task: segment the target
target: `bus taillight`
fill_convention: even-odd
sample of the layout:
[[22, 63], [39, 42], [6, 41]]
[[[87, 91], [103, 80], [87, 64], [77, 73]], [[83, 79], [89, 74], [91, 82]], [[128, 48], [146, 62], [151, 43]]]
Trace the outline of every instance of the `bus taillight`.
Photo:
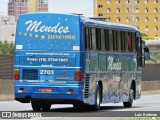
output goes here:
[[75, 80], [77, 81], [81, 81], [82, 79], [82, 72], [80, 70], [76, 70], [75, 73]]
[[14, 69], [14, 78], [15, 80], [19, 80], [19, 69]]

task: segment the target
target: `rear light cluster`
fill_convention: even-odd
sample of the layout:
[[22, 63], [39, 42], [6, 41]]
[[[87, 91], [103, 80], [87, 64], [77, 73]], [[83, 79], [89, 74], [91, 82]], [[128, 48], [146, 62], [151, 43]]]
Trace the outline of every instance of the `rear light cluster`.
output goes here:
[[78, 81], [82, 81], [83, 76], [81, 71], [80, 70], [76, 70], [75, 73], [75, 80]]
[[19, 73], [20, 75], [19, 69], [14, 69], [14, 78], [15, 80], [19, 80]]

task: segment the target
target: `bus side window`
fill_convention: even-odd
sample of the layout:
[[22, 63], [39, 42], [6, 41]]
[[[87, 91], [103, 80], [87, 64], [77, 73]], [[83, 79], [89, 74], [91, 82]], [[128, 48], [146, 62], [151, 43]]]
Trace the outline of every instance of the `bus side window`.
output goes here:
[[125, 42], [125, 32], [123, 31], [121, 31], [121, 49], [124, 53], [126, 51]]
[[117, 49], [119, 52], [122, 51], [121, 48], [121, 36], [120, 31], [117, 31]]
[[101, 50], [101, 29], [97, 28], [96, 31], [96, 48], [97, 50]]
[[91, 50], [92, 48], [91, 44], [92, 46], [91, 36], [91, 28], [87, 27], [85, 29], [85, 35], [86, 41], [85, 42], [86, 46], [86, 50]]
[[117, 31], [115, 30], [113, 30], [113, 50], [115, 51], [119, 50], [117, 48]]
[[106, 45], [105, 43], [106, 49], [108, 52], [109, 50], [109, 42], [110, 44], [109, 37], [109, 30], [105, 30], [105, 37]]
[[128, 52], [128, 32], [125, 32], [125, 44], [126, 52]]
[[135, 32], [132, 32], [132, 48], [133, 52], [136, 52], [136, 36]]
[[138, 66], [142, 66], [142, 61], [143, 63], [142, 58], [142, 41], [141, 37], [137, 37], [136, 39], [137, 43], [137, 64]]
[[93, 27], [91, 32], [93, 33], [91, 33], [92, 37], [91, 41], [92, 39], [92, 50], [96, 50], [97, 49], [96, 40], [96, 29], [94, 28]]
[[106, 39], [105, 30], [103, 29], [101, 29], [101, 50], [106, 50]]
[[128, 51], [131, 52], [132, 50], [132, 33], [130, 31], [128, 34]]
[[88, 35], [89, 37], [88, 29], [89, 28], [85, 27], [85, 47], [87, 51], [89, 47], [89, 42]]
[[113, 31], [111, 30], [109, 30], [109, 51], [113, 51]]

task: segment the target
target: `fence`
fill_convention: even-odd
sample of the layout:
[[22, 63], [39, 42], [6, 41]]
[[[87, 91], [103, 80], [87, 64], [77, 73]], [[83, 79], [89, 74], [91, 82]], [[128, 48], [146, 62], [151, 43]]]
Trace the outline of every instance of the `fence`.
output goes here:
[[0, 55], [0, 79], [8, 80], [12, 80], [13, 78], [13, 56], [11, 55]]
[[13, 99], [13, 56], [9, 55], [0, 55], [0, 100], [7, 99]]
[[143, 72], [142, 76], [143, 80], [142, 86], [142, 90], [160, 90], [160, 71], [159, 73], [160, 69], [160, 64], [147, 64], [147, 66], [146, 64], [144, 68], [143, 66]]
[[148, 64], [144, 66], [143, 69], [143, 78], [142, 76], [143, 80], [143, 81], [147, 81], [160, 80], [160, 71], [159, 73], [160, 69], [160, 64]]

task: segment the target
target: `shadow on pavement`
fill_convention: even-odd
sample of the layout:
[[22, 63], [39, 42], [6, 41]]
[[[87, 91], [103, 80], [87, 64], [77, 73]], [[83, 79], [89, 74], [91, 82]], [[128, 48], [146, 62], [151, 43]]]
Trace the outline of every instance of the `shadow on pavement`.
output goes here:
[[53, 108], [53, 105], [51, 109], [52, 110], [46, 111], [41, 111], [43, 110], [37, 111], [30, 110], [26, 111], [16, 111], [18, 112], [22, 112], [37, 113], [41, 113], [43, 117], [123, 117], [127, 115], [125, 114], [129, 114], [133, 116], [135, 111], [131, 109], [138, 108], [144, 108], [141, 106], [134, 106], [131, 108], [125, 108], [122, 106], [102, 106], [99, 111], [94, 111], [91, 109], [83, 109], [72, 107], [57, 108]]

